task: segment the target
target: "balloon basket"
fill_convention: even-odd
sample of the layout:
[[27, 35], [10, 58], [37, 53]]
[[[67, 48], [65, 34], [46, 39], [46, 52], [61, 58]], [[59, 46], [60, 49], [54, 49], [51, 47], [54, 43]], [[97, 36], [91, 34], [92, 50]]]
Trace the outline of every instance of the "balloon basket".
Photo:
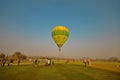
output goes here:
[[61, 52], [61, 48], [59, 48], [59, 52]]

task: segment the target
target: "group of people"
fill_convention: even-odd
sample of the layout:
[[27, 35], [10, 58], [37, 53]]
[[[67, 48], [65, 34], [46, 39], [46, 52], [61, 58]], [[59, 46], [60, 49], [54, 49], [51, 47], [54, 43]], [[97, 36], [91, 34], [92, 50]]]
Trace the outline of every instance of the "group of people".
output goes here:
[[[46, 66], [53, 65], [54, 64], [54, 60], [50, 58], [46, 58], [45, 60], [45, 64]], [[35, 65], [36, 66], [41, 62], [40, 59], [34, 59], [33, 62]]]
[[9, 66], [13, 64], [13, 60], [11, 59], [7, 60], [5, 59], [1, 59], [1, 60], [0, 62], [3, 68], [5, 65], [6, 64]]
[[[13, 64], [13, 59], [6, 59], [8, 60], [4, 59], [1, 59], [0, 62], [1, 66], [4, 67], [6, 63], [8, 66], [9, 66]], [[18, 65], [20, 65], [21, 60], [19, 58], [17, 61]]]
[[53, 65], [54, 64], [54, 60], [49, 58], [46, 58], [46, 64], [44, 65]]
[[34, 58], [33, 63], [36, 65], [40, 63], [40, 60], [36, 59], [35, 60]]
[[[6, 64], [9, 66], [13, 64], [13, 60], [12, 59], [6, 60], [7, 59], [4, 59], [0, 60], [0, 62], [3, 68], [5, 65]], [[89, 58], [84, 57], [83, 60], [84, 66], [87, 67], [87, 65], [91, 65], [92, 60]], [[46, 58], [45, 63], [46, 66], [53, 65], [54, 64], [54, 60], [50, 58]], [[40, 63], [40, 60], [36, 59], [33, 61], [36, 65]], [[18, 65], [20, 65], [21, 60], [19, 58], [17, 61]], [[68, 62], [68, 61], [67, 60], [67, 62]]]
[[86, 68], [88, 63], [89, 66], [90, 65], [91, 65], [92, 60], [89, 58], [84, 57], [83, 62]]

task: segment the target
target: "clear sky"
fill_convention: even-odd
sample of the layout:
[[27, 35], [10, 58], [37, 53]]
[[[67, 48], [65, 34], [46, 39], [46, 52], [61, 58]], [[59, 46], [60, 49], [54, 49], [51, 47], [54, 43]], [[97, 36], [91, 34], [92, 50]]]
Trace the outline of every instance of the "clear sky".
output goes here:
[[[80, 58], [86, 57], [95, 58], [103, 58], [116, 57], [120, 58], [120, 0], [0, 0], [0, 52], [10, 55], [17, 51], [19, 51], [27, 55], [28, 56], [50, 56], [61, 57]], [[51, 31], [54, 26], [56, 26], [57, 25], [63, 25], [67, 27], [69, 29], [70, 33], [69, 37], [67, 41], [63, 46], [61, 52], [58, 51], [58, 47], [57, 46], [52, 39], [51, 35]]]

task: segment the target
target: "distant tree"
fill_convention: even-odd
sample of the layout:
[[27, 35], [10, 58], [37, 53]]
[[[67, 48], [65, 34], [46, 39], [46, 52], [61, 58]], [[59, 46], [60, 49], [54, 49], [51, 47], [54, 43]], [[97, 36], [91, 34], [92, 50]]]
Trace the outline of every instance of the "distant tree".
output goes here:
[[0, 58], [5, 58], [5, 54], [3, 53], [1, 53], [0, 56]]
[[27, 58], [27, 56], [23, 55], [21, 52], [17, 51], [13, 54], [13, 56], [14, 60], [21, 59], [23, 60]]
[[116, 61], [116, 62], [120, 60], [116, 57], [111, 57], [107, 60], [110, 61]]
[[26, 56], [22, 54], [21, 57], [23, 60], [27, 59], [27, 56]]
[[17, 58], [21, 58], [19, 57], [23, 54], [22, 53], [18, 51], [14, 53], [13, 56], [16, 56]]

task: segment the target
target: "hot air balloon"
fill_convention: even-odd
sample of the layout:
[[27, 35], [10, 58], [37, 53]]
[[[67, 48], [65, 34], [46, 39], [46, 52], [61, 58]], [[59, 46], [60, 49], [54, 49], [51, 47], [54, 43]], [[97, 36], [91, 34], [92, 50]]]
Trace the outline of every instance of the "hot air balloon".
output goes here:
[[68, 28], [67, 28], [64, 26], [55, 26], [52, 30], [52, 37], [54, 41], [57, 45], [59, 47], [59, 51], [61, 51], [61, 48], [63, 45], [67, 40], [69, 36], [69, 32]]

